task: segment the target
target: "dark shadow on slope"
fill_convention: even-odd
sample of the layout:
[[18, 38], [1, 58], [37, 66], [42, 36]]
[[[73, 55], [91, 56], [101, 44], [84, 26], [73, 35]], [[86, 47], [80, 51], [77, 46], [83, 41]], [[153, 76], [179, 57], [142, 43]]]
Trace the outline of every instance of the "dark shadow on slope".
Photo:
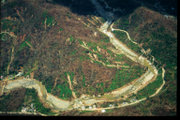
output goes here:
[[54, 2], [61, 5], [66, 6], [70, 8], [72, 12], [82, 15], [90, 15], [95, 14], [95, 8], [93, 4], [92, 4], [90, 0], [54, 0]]
[[[108, 8], [104, 7], [106, 6], [102, 0], [97, 0], [105, 9], [105, 10], [110, 12], [114, 11], [114, 17], [117, 18], [122, 17], [122, 16], [131, 14], [135, 9], [141, 6], [144, 6], [161, 13], [163, 14], [167, 14], [175, 16], [177, 16], [177, 0], [170, 0], [172, 1], [166, 0], [153, 0], [149, 1], [145, 0], [103, 0], [112, 8]], [[94, 6], [91, 2], [90, 0], [54, 0], [55, 4], [57, 4], [56, 3], [70, 8], [72, 12], [81, 15], [94, 15], [99, 16], [96, 11], [96, 10]], [[117, 10], [118, 9], [120, 10]]]
[[[70, 8], [72, 12], [80, 15], [94, 15], [99, 16], [99, 15], [96, 11], [96, 9], [92, 3], [91, 4], [91, 0], [54, 0], [55, 3], [65, 6]], [[128, 0], [128, 3], [127, 0], [120, 0], [122, 1], [116, 0], [111, 0], [112, 4], [117, 6], [114, 7], [120, 7], [123, 11], [124, 12], [119, 11], [121, 12], [115, 12], [115, 16], [113, 17], [117, 18], [121, 17], [121, 16], [129, 14], [133, 12], [133, 10], [140, 6], [140, 4], [135, 2], [133, 1], [135, 0]], [[102, 1], [98, 0], [99, 3], [104, 7], [106, 11], [112, 12], [112, 9], [106, 9], [105, 6]]]
[[141, 4], [146, 6], [147, 7], [154, 10], [155, 11], [160, 12], [162, 14], [166, 14], [170, 15], [177, 16], [177, 0], [136, 0], [136, 1], [141, 3]]

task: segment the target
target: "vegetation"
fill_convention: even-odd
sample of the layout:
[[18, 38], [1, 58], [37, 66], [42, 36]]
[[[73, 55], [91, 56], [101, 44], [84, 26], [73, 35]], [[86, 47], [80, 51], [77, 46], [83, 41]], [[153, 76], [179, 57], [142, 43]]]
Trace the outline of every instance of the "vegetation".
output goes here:
[[136, 96], [138, 99], [139, 99], [150, 96], [151, 95], [156, 92], [157, 88], [159, 88], [162, 84], [163, 80], [162, 79], [162, 72], [160, 71], [158, 75], [158, 76], [155, 81], [151, 83], [143, 89], [139, 91], [138, 92]]
[[[163, 88], [163, 94], [160, 93], [158, 96], [151, 98], [148, 100], [144, 102], [140, 103], [142, 105], [137, 105], [137, 109], [144, 112], [146, 106], [146, 113], [153, 113], [153, 115], [169, 115], [176, 114], [176, 108], [175, 110], [176, 102], [176, 96], [177, 87], [176, 89], [177, 73], [177, 32], [176, 27], [177, 25], [176, 20], [165, 19], [163, 18], [164, 16], [153, 11], [149, 9], [142, 7], [133, 12], [134, 13], [127, 17], [130, 17], [125, 20], [130, 20], [131, 18], [131, 23], [126, 27], [122, 27], [124, 26], [122, 18], [121, 18], [115, 22], [114, 27], [126, 30], [130, 33], [132, 38], [134, 37], [138, 43], [142, 44], [142, 46], [146, 51], [149, 47], [152, 51], [150, 54], [154, 56], [157, 61], [158, 66], [160, 66], [164, 65], [166, 70], [165, 77], [166, 83], [164, 87]], [[139, 91], [137, 95], [138, 99], [145, 97], [154, 93], [158, 87], [162, 84], [162, 79], [161, 72], [159, 72], [158, 78], [154, 82], [150, 84], [145, 88], [143, 90]], [[167, 106], [172, 109], [171, 110], [164, 107], [162, 106]], [[116, 36], [118, 37], [118, 32]], [[119, 37], [121, 37], [120, 34]], [[123, 43], [123, 38], [122, 41]]]
[[79, 44], [82, 45], [83, 45], [83, 44], [82, 40], [78, 39]]
[[109, 37], [102, 33], [101, 34], [101, 38], [102, 36], [101, 42], [109, 43], [110, 41]]
[[125, 32], [115, 31], [113, 31], [113, 32], [118, 39], [126, 45], [128, 46], [126, 47], [128, 47], [134, 51], [140, 54], [143, 54], [141, 52], [141, 48], [140, 47], [129, 40], [128, 40], [127, 36]]
[[10, 94], [6, 95], [0, 97], [2, 97], [0, 100], [0, 111], [7, 111], [7, 106], [6, 105], [10, 97]]
[[123, 86], [124, 85], [125, 85], [130, 82], [139, 77], [143, 74], [144, 70], [141, 68], [135, 67], [133, 68], [127, 69], [117, 70], [115, 76], [112, 80], [112, 82], [109, 87], [104, 89], [105, 92], [109, 92], [113, 90]]
[[26, 89], [26, 95], [24, 101], [26, 105], [30, 105], [30, 103], [33, 103], [36, 110], [37, 111], [44, 114], [51, 114], [52, 113], [50, 109], [49, 108], [45, 108], [41, 102], [40, 101], [38, 96], [37, 98], [37, 91], [36, 93], [35, 89]]
[[44, 81], [43, 85], [44, 84], [46, 88], [48, 93], [51, 93], [52, 87], [53, 89], [53, 84], [54, 84], [52, 80], [54, 79], [52, 78], [54, 77], [51, 76], [47, 77], [48, 78]]
[[91, 59], [87, 56], [79, 56], [79, 58], [81, 62], [86, 60], [90, 60]]
[[121, 54], [117, 54], [115, 58], [114, 56], [114, 60], [117, 61], [122, 61], [123, 60], [123, 56], [125, 55]]
[[59, 31], [63, 31], [65, 29], [61, 28], [60, 27]]
[[[102, 94], [113, 90], [119, 88], [137, 78], [144, 73], [144, 69], [131, 61], [129, 61], [122, 55], [116, 55], [110, 50], [111, 46], [109, 38], [105, 34], [100, 34], [100, 39], [96, 40], [90, 37], [94, 31], [93, 29], [87, 30], [81, 26], [83, 19], [79, 21], [74, 16], [73, 11], [64, 10], [64, 7], [49, 8], [45, 6], [36, 6], [36, 0], [33, 4], [31, 1], [20, 1], [16, 0], [14, 1], [8, 2], [2, 6], [2, 11], [1, 29], [2, 33], [0, 33], [1, 41], [1, 68], [0, 75], [6, 78], [6, 70], [10, 59], [12, 55], [11, 49], [14, 48], [14, 58], [10, 67], [10, 74], [14, 76], [18, 73], [20, 66], [23, 67], [24, 73], [23, 77], [28, 77], [32, 72], [34, 73], [33, 77], [41, 82], [46, 87], [47, 92], [66, 100], [72, 99], [72, 92], [69, 88], [69, 85], [67, 81], [67, 74], [69, 74], [75, 90], [78, 94]], [[140, 13], [131, 15], [133, 16], [121, 16], [115, 23], [116, 27], [126, 30], [136, 39], [138, 43], [142, 43], [145, 49], [151, 48], [152, 52], [151, 53], [161, 65], [165, 65], [166, 75], [165, 74], [166, 83], [162, 93], [152, 99], [149, 103], [142, 102], [143, 106], [139, 106], [133, 109], [139, 109], [143, 115], [146, 115], [149, 109], [154, 112], [158, 105], [164, 109], [168, 108], [167, 111], [174, 112], [173, 108], [176, 104], [177, 58], [177, 40], [175, 28], [172, 27], [173, 22], [165, 22], [162, 15], [159, 22], [158, 15], [155, 12], [153, 15], [157, 15], [150, 18], [147, 18], [152, 11], [145, 12], [144, 8]], [[46, 114], [51, 114], [50, 109], [44, 107], [40, 101], [35, 90], [27, 89], [24, 102], [27, 106], [32, 102], [35, 106], [37, 111]], [[142, 90], [138, 92], [137, 97], [138, 99], [152, 95], [162, 83], [161, 74], [160, 72], [157, 79]], [[131, 67], [126, 69], [122, 67], [118, 69], [104, 67], [101, 62], [95, 61], [96, 65], [90, 63], [90, 59], [87, 53], [92, 53], [97, 55], [98, 59], [106, 64], [109, 64], [113, 61], [118, 61], [124, 63], [123, 65]], [[113, 31], [117, 38], [134, 51], [141, 54], [140, 48], [129, 40], [124, 32]], [[0, 96], [0, 111], [8, 111], [6, 105], [10, 104], [10, 100], [15, 99], [15, 96], [7, 95]], [[89, 50], [79, 47], [78, 42], [82, 45], [84, 40], [90, 49]], [[106, 78], [104, 70], [105, 68], [109, 73], [112, 72], [112, 77]], [[109, 54], [111, 58], [105, 53], [98, 52], [97, 46]], [[77, 80], [76, 86], [73, 82], [75, 76]], [[16, 40], [12, 39], [11, 35], [17, 36]], [[90, 71], [87, 67], [92, 67], [94, 72]], [[30, 50], [31, 46], [35, 47], [35, 50]], [[75, 36], [76, 36], [85, 40], [76, 39]], [[52, 11], [59, 11], [59, 13], [52, 13]], [[102, 18], [100, 18], [102, 22], [106, 21]], [[153, 115], [158, 113], [152, 112]], [[140, 14], [145, 13], [145, 16]], [[73, 31], [75, 28], [76, 32]], [[61, 26], [56, 26], [57, 24]], [[2, 32], [7, 32], [7, 34]], [[103, 77], [99, 79], [102, 75]]]
[[127, 16], [123, 16], [122, 18], [115, 21], [114, 24], [119, 28], [125, 30], [127, 30], [129, 26], [129, 22], [127, 18]]
[[54, 17], [49, 15], [46, 10], [45, 13], [44, 11], [42, 16], [43, 18], [43, 22], [42, 22], [45, 26], [45, 30], [46, 28], [47, 27], [51, 27], [55, 25], [56, 23], [55, 18]]
[[27, 44], [30, 44], [32, 47], [32, 45], [30, 41], [29, 42], [30, 38], [27, 38], [26, 40], [21, 43], [19, 47], [18, 52], [24, 49], [25, 47], [29, 47], [29, 48], [31, 47]]
[[85, 77], [83, 73], [83, 78], [82, 83], [84, 88], [86, 86], [85, 79]]
[[72, 92], [69, 88], [69, 85], [66, 83], [67, 84], [59, 85], [56, 87], [60, 90], [60, 94], [59, 97], [66, 100], [72, 97]]
[[2, 19], [1, 22], [1, 31], [7, 31], [16, 32], [17, 31], [17, 27], [14, 28], [13, 26], [17, 26], [19, 23], [19, 21], [16, 21], [12, 19], [13, 20], [9, 19]]

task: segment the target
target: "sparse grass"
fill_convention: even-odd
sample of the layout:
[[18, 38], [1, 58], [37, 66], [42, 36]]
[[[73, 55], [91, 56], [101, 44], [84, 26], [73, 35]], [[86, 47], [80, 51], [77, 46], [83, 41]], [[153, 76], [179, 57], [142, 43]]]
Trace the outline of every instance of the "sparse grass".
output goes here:
[[102, 63], [98, 61], [93, 60], [93, 62], [98, 64], [101, 65], [102, 65]]
[[83, 56], [79, 56], [79, 58], [81, 62], [86, 60], [90, 60], [90, 58], [88, 56], [84, 55]]
[[85, 76], [83, 72], [82, 76], [83, 74], [83, 79], [82, 82], [84, 88], [86, 85], [85, 80]]
[[83, 44], [82, 40], [78, 39], [79, 44], [82, 45], [83, 45]]
[[38, 61], [36, 59], [34, 63], [31, 63], [31, 65], [27, 64], [23, 66], [24, 68], [24, 76], [26, 77], [30, 75], [31, 72], [32, 74], [32, 72], [37, 70], [38, 68]]
[[30, 105], [28, 104], [33, 103], [36, 110], [37, 111], [44, 114], [48, 114], [52, 113], [50, 109], [49, 108], [45, 108], [41, 102], [40, 101], [38, 96], [37, 98], [37, 91], [36, 93], [35, 89], [26, 89], [26, 98], [25, 96], [26, 100], [25, 98], [24, 102], [29, 101], [27, 104]]
[[109, 37], [103, 34], [101, 35], [102, 37], [101, 42], [110, 43], [110, 41]]
[[114, 54], [111, 50], [107, 49], [107, 52], [112, 56], [110, 57], [114, 57]]
[[99, 60], [104, 62], [104, 64], [107, 60], [107, 59], [104, 55], [97, 53], [95, 54], [97, 55]]
[[126, 47], [128, 47], [139, 54], [143, 54], [141, 52], [141, 48], [140, 47], [129, 40], [128, 39], [126, 33], [119, 31], [113, 31], [113, 32], [118, 39], [126, 45], [128, 46]]
[[[25, 47], [29, 47], [30, 48], [30, 46], [28, 44], [29, 44], [32, 46], [31, 42], [29, 41], [30, 40], [30, 38], [28, 38], [20, 44], [19, 48], [18, 48], [18, 52], [22, 51]], [[27, 43], [29, 43], [27, 44]]]
[[4, 33], [2, 33], [1, 32], [0, 37], [2, 41], [6, 41], [10, 39], [9, 35]]
[[113, 31], [113, 32], [119, 40], [123, 42], [127, 41], [128, 37], [127, 39], [127, 36], [125, 32], [118, 31], [117, 30]]
[[65, 29], [61, 28], [60, 27], [59, 31], [63, 31]]
[[7, 111], [7, 107], [6, 104], [10, 97], [10, 94], [1, 96], [2, 98], [0, 100], [0, 111]]
[[71, 34], [70, 39], [70, 41], [71, 43], [75, 41], [75, 39]]
[[43, 21], [42, 22], [44, 26], [45, 24], [45, 30], [46, 28], [47, 27], [51, 27], [55, 25], [56, 25], [57, 22], [56, 21], [54, 17], [49, 15], [46, 10], [44, 13], [43, 11], [42, 18], [43, 16]]
[[51, 93], [52, 91], [53, 85], [54, 85], [53, 81], [53, 77], [52, 76], [48, 76], [45, 80], [46, 81], [41, 82], [44, 84], [46, 88], [48, 93]]
[[87, 43], [88, 47], [92, 47], [93, 48], [97, 47], [97, 44], [94, 42], [89, 42]]
[[141, 76], [139, 75], [142, 75], [144, 71], [143, 69], [138, 67], [134, 67], [134, 68], [125, 69], [119, 70], [117, 70], [115, 76], [112, 80], [112, 82], [108, 88], [105, 88], [105, 92], [109, 92], [113, 90], [123, 86], [124, 85], [125, 85], [130, 82], [139, 77]]
[[60, 91], [59, 97], [66, 100], [72, 97], [72, 92], [69, 88], [69, 85], [67, 83], [62, 85], [57, 85], [57, 88], [61, 90]]
[[150, 96], [151, 95], [156, 92], [157, 88], [159, 88], [161, 85], [163, 81], [162, 78], [162, 71], [159, 71], [158, 77], [157, 77], [155, 81], [151, 83], [143, 89], [139, 91], [138, 92], [136, 96], [138, 99], [139, 99]]
[[122, 29], [127, 30], [129, 25], [129, 21], [128, 21], [127, 17], [128, 16], [124, 17], [115, 21], [114, 24], [115, 25], [119, 28]]
[[76, 55], [77, 51], [75, 50], [71, 52], [71, 56], [72, 54], [73, 56]]
[[65, 73], [61, 75], [60, 79], [62, 79], [60, 80], [64, 82], [62, 84], [58, 84], [55, 88], [56, 89], [52, 91], [55, 91], [59, 94], [57, 96], [62, 99], [67, 100], [69, 100], [72, 96], [72, 91], [70, 90], [69, 85], [67, 81], [67, 74], [71, 75], [70, 76], [71, 83], [73, 83], [74, 73], [72, 72], [65, 72]]
[[93, 111], [83, 110], [85, 111], [80, 111], [79, 114], [90, 113], [94, 112]]
[[115, 58], [113, 59], [116, 61], [122, 61], [123, 60], [123, 56], [125, 55], [122, 54], [117, 54]]
[[14, 32], [18, 29], [17, 28], [16, 26], [15, 28], [13, 27], [18, 25], [18, 21], [10, 20], [6, 19], [2, 19], [1, 22], [1, 31], [5, 31], [3, 30]]

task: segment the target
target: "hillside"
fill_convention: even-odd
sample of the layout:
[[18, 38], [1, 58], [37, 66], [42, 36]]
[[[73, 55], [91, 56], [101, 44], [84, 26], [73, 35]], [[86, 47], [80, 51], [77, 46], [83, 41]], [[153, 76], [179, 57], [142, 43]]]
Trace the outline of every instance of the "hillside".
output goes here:
[[[111, 42], [108, 36], [99, 30], [106, 20], [96, 13], [94, 8], [90, 1], [81, 10], [80, 7], [86, 3], [80, 0], [79, 4], [70, 0], [69, 4], [65, 1], [46, 2], [43, 0], [36, 1], [14, 0], [9, 0], [1, 6], [1, 50], [0, 73], [1, 77], [0, 88], [0, 112], [22, 112], [25, 108], [32, 112], [30, 109], [33, 105], [37, 113], [49, 115], [53, 115], [57, 112], [43, 102], [42, 98], [38, 97], [38, 93], [35, 89], [25, 88], [12, 89], [12, 93], [3, 87], [9, 83], [18, 79], [33, 79], [38, 81], [47, 91], [47, 93], [61, 100], [73, 102], [76, 98], [80, 98], [84, 95], [91, 96], [98, 99], [107, 99], [114, 102], [101, 102], [93, 104], [98, 107], [105, 107], [113, 104], [117, 106], [123, 102], [128, 102], [132, 96], [134, 98], [134, 93], [128, 95], [129, 99], [125, 100], [126, 96], [121, 96], [120, 101], [113, 100], [118, 96], [110, 98], [106, 93], [110, 93], [121, 87], [128, 85], [146, 73], [148, 67], [129, 59], [126, 55], [120, 52]], [[147, 54], [143, 54], [139, 48], [128, 41], [125, 35], [121, 32], [114, 31], [114, 36], [129, 48], [138, 54], [147, 58], [152, 62], [151, 54], [155, 57], [155, 61], [153, 61], [159, 72], [157, 80], [161, 80], [161, 67], [165, 67], [166, 72], [165, 77], [166, 84], [157, 96], [150, 98], [151, 92], [154, 92], [153, 88], [158, 89], [160, 83], [155, 87], [149, 87], [142, 89], [141, 94], [135, 95], [136, 98], [147, 98], [147, 100], [135, 105], [109, 110], [105, 113], [94, 111], [79, 111], [75, 109], [59, 112], [58, 115], [70, 115], [75, 116], [79, 115], [108, 116], [137, 116], [176, 115], [176, 97], [177, 45], [177, 21], [175, 17], [167, 16], [146, 7], [139, 7], [135, 5], [135, 9], [119, 16], [114, 17], [113, 28], [122, 29], [127, 31], [133, 40], [146, 50]], [[3, 90], [8, 91], [3, 93]]]
[[165, 79], [167, 83], [162, 93], [158, 96], [154, 98], [146, 103], [144, 103], [148, 109], [147, 112], [152, 114], [159, 115], [163, 115], [165, 111], [166, 115], [169, 115], [174, 114], [176, 110], [176, 99], [177, 71], [177, 22], [176, 18], [168, 17], [165, 16], [155, 11], [149, 9], [145, 7], [141, 7], [137, 9], [134, 12], [128, 16], [125, 16], [121, 18], [116, 21], [114, 27], [119, 28], [125, 29], [129, 32], [131, 37], [137, 42], [142, 45], [142, 47], [146, 49], [147, 51], [150, 47], [150, 54], [152, 54], [156, 59], [157, 65], [159, 64], [165, 66], [166, 72]]

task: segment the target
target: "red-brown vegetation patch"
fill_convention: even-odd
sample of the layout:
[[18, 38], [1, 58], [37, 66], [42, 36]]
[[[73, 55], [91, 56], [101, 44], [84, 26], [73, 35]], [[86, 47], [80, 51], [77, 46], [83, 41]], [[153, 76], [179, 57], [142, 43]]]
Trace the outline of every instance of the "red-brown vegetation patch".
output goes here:
[[116, 71], [116, 69], [114, 68], [108, 68], [100, 65], [96, 63], [91, 63], [87, 61], [84, 61], [82, 64], [82, 69], [84, 73], [86, 81], [86, 82], [88, 85], [89, 86], [95, 87], [97, 83], [111, 83], [111, 81]]

